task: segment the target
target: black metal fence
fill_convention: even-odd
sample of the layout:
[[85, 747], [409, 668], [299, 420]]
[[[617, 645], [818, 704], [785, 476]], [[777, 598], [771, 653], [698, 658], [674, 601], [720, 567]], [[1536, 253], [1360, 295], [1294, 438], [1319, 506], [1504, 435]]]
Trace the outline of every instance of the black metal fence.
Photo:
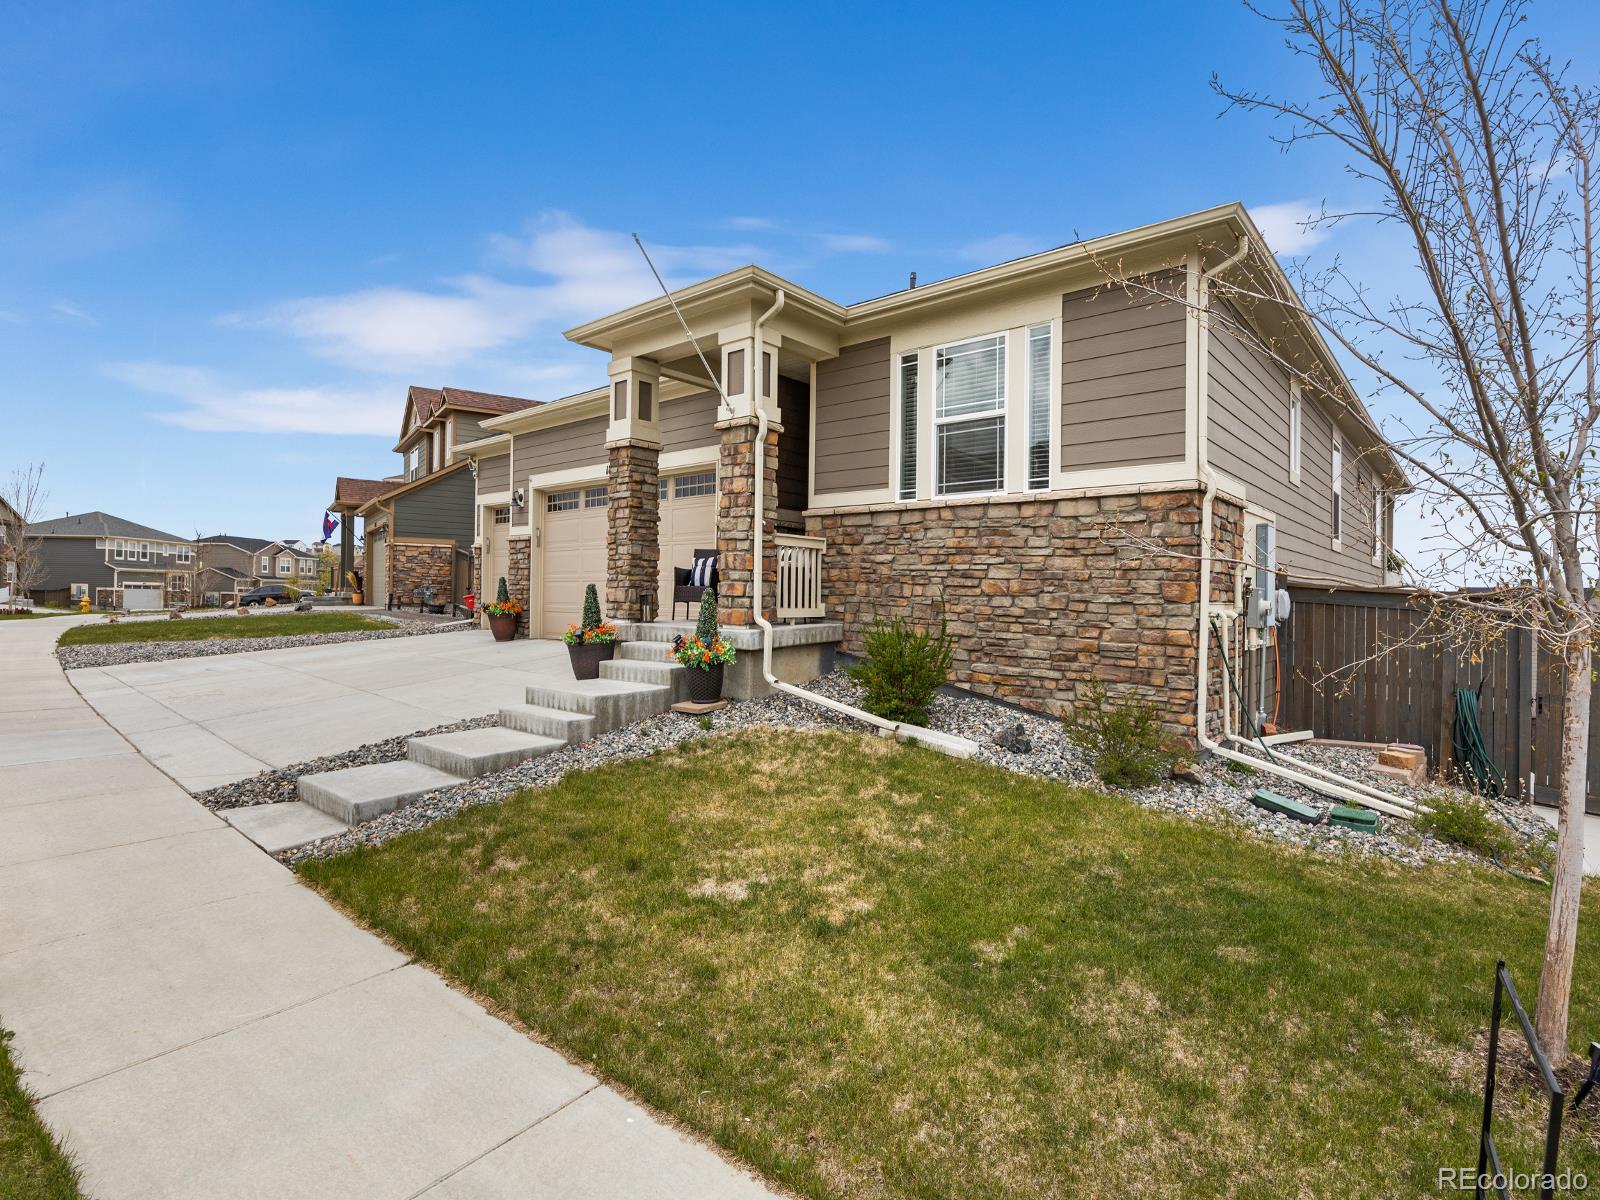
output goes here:
[[1497, 963], [1487, 1059], [1485, 1091], [1479, 1146], [1475, 1199], [1480, 1200], [1491, 1192], [1507, 1200], [1511, 1194], [1492, 1130], [1501, 1026], [1504, 1002], [1508, 1000], [1550, 1100], [1539, 1194], [1541, 1200], [1549, 1200], [1554, 1194], [1559, 1143], [1563, 1112], [1564, 1092], [1555, 1076], [1502, 959]]

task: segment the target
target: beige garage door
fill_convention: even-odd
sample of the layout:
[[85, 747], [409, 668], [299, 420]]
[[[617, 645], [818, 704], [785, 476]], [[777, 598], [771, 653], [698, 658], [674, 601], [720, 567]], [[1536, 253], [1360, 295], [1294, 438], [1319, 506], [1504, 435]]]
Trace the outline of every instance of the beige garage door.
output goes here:
[[[674, 615], [673, 596], [674, 567], [689, 567], [696, 548], [715, 548], [717, 501], [715, 471], [704, 471], [663, 478], [660, 485], [660, 583], [658, 614], [664, 618]], [[691, 609], [686, 616], [692, 620], [699, 609]], [[675, 614], [682, 617], [685, 611], [680, 607]]]
[[568, 626], [580, 620], [585, 587], [592, 582], [600, 592], [603, 608], [606, 570], [607, 486], [601, 486], [545, 493], [541, 559], [542, 637], [559, 637]]

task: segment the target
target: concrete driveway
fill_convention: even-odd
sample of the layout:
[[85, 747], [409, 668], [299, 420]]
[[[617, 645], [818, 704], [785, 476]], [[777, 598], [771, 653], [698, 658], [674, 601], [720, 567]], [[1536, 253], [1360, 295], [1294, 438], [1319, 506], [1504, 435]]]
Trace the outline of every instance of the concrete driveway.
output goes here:
[[71, 671], [68, 678], [94, 709], [153, 763], [194, 793], [261, 772], [462, 719], [493, 714], [506, 705], [522, 703], [527, 685], [571, 680], [566, 647], [558, 641], [495, 642], [487, 631], [472, 630], [404, 638], [263, 651]]
[[[525, 1036], [352, 923], [172, 782], [89, 709], [50, 653], [68, 618], [0, 623], [0, 1020], [16, 1034], [11, 1048], [46, 1122], [83, 1169], [86, 1193], [99, 1199], [329, 1196], [394, 1200], [455, 1197], [762, 1200], [769, 1190], [549, 1049]], [[345, 661], [367, 670], [368, 696], [395, 648], [512, 674], [483, 639], [453, 634], [372, 644]], [[532, 644], [511, 651], [531, 664], [554, 657], [549, 647]], [[460, 712], [390, 700], [433, 721]], [[102, 694], [144, 695], [115, 679], [100, 681]], [[206, 664], [237, 672], [243, 664], [226, 657]], [[171, 683], [167, 699], [197, 711]], [[219, 705], [234, 694], [224, 685], [213, 694]]]

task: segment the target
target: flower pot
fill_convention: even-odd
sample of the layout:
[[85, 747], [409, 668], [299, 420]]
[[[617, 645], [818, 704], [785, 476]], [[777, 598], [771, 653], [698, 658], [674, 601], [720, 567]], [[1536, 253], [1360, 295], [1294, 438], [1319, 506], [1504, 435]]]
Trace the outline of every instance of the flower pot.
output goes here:
[[616, 648], [614, 642], [568, 645], [570, 659], [574, 677], [580, 680], [598, 678], [600, 663], [612, 660]]
[[686, 669], [687, 690], [690, 701], [697, 704], [710, 704], [720, 699], [723, 685], [724, 664], [717, 664], [707, 668], [691, 666]]
[[513, 614], [491, 615], [487, 618], [494, 638], [498, 642], [504, 642], [514, 640], [517, 631], [518, 617]]

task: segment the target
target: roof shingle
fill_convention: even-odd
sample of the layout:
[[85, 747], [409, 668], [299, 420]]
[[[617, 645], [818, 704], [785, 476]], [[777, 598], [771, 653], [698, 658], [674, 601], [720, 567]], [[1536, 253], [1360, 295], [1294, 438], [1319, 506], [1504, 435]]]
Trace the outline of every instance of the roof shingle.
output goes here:
[[35, 523], [28, 526], [25, 532], [30, 536], [128, 537], [173, 542], [190, 542], [191, 539], [140, 524], [100, 511], [93, 511]]

